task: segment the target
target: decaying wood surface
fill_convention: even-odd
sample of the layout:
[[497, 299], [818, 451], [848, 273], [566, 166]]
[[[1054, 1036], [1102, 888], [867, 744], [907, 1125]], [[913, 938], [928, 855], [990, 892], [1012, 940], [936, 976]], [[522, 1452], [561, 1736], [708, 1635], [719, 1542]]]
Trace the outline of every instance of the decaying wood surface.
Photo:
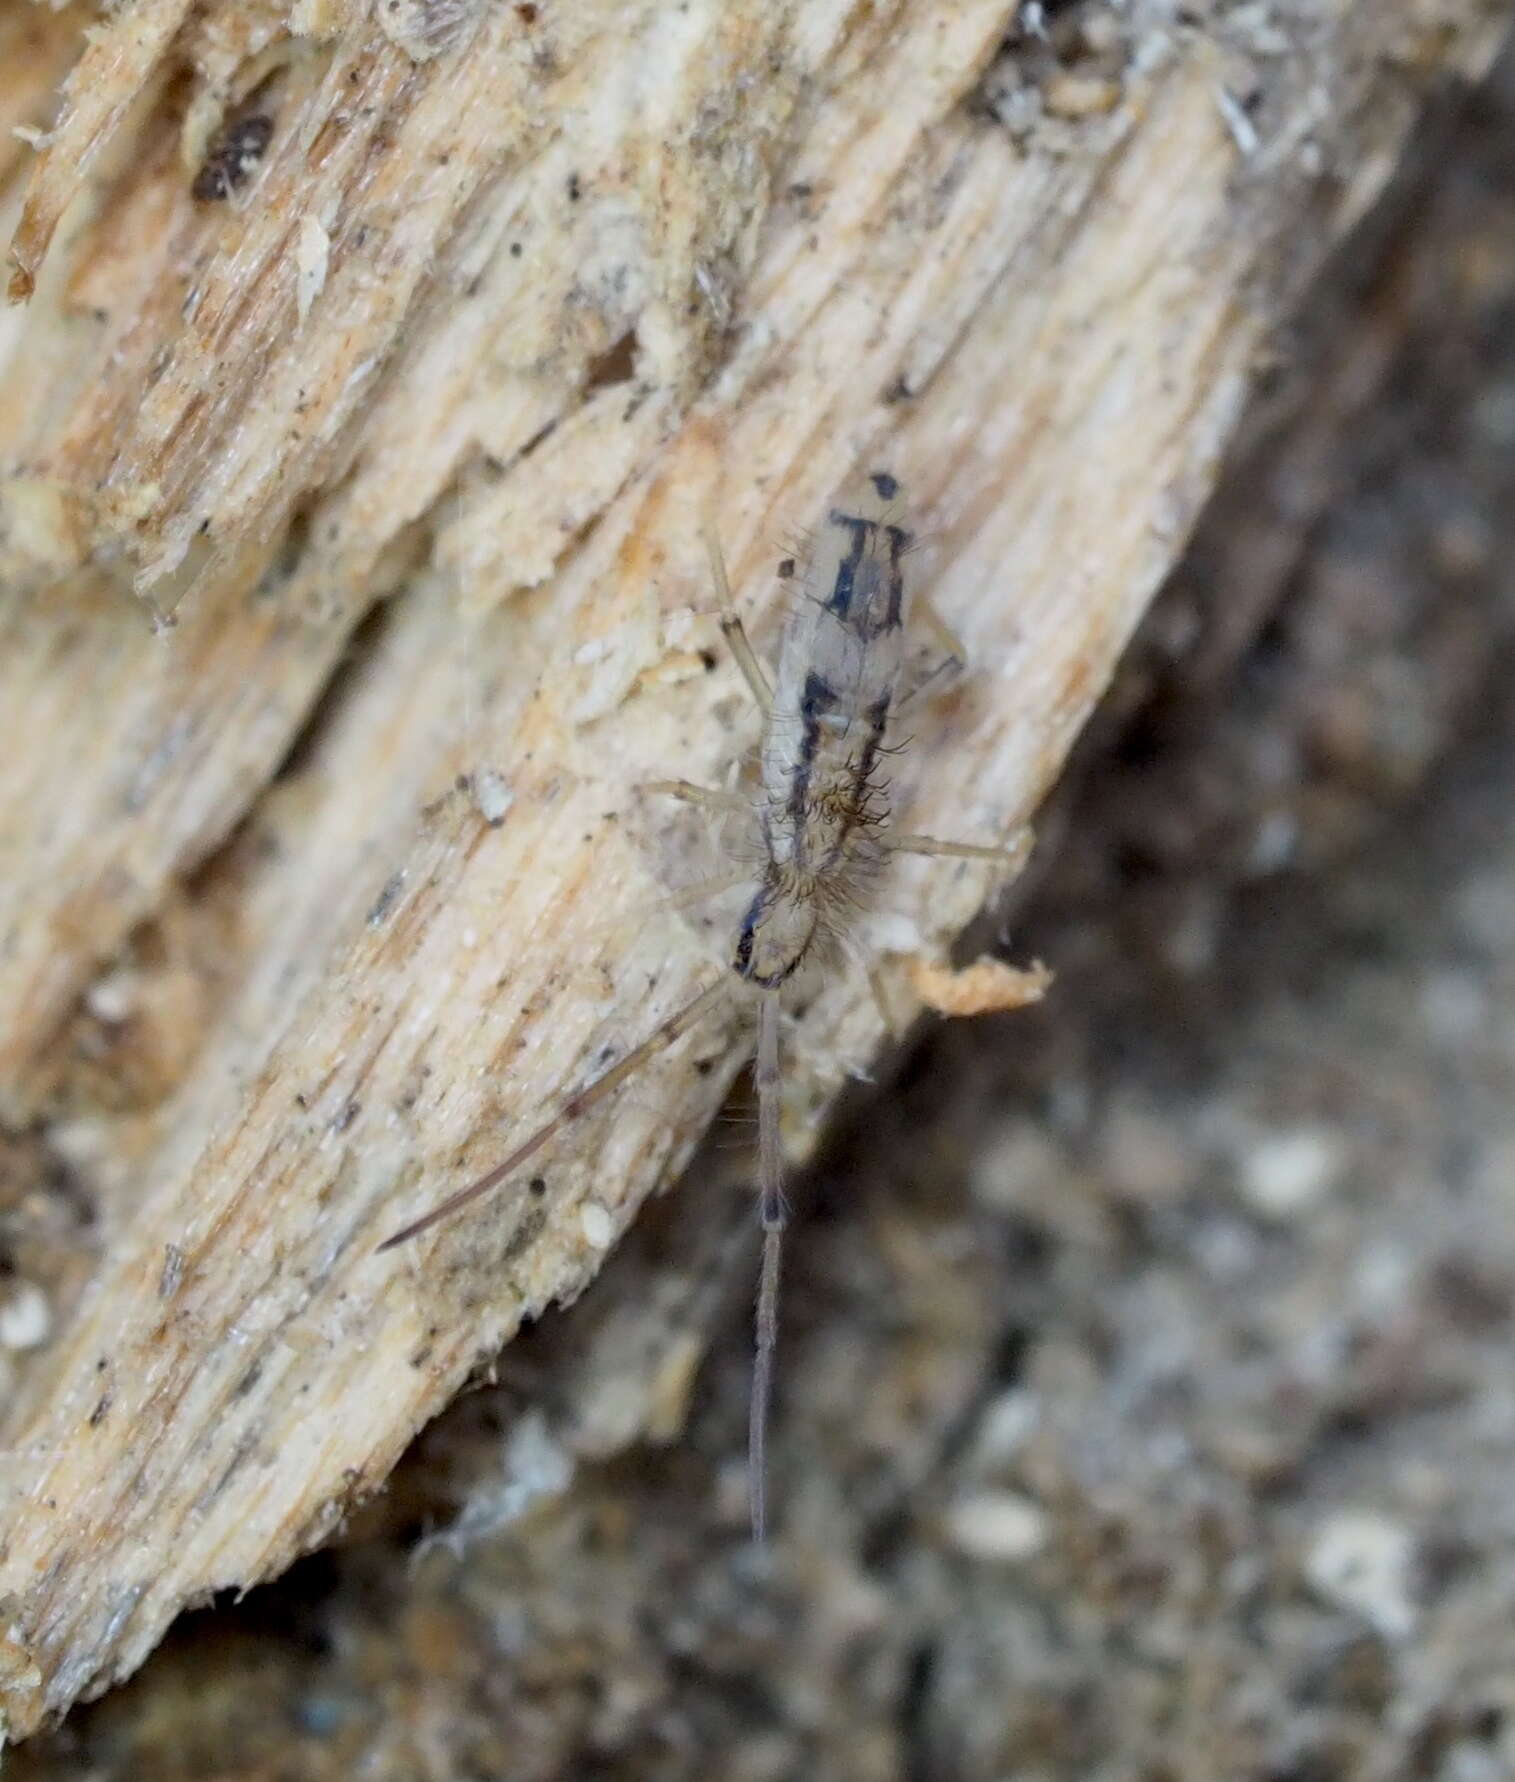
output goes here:
[[[35, 129], [33, 161], [0, 144], [19, 300], [0, 322], [0, 571], [7, 588], [0, 653], [0, 1092], [13, 1259], [50, 1291], [55, 1334], [10, 1368], [0, 1595], [8, 1628], [0, 1686], [12, 1737], [134, 1667], [186, 1602], [267, 1576], [336, 1528], [425, 1422], [530, 1314], [580, 1291], [646, 1195], [686, 1159], [746, 1053], [738, 1017], [693, 1036], [521, 1182], [406, 1255], [373, 1255], [388, 1230], [497, 1157], [502, 1136], [680, 1004], [720, 963], [704, 927], [666, 895], [703, 868], [698, 827], [638, 791], [669, 772], [718, 783], [753, 738], [752, 713], [719, 645], [697, 532], [710, 499], [761, 645], [779, 609], [772, 560], [861, 456], [890, 466], [910, 490], [932, 597], [968, 647], [974, 672], [920, 713], [899, 781], [910, 829], [1004, 838], [1034, 811], [1204, 498], [1251, 377], [1297, 278], [1379, 188], [1428, 83], [1484, 64], [1503, 20], [1474, 0], [1244, 9], [1220, 21], [1143, 4], [1017, 35], [1008, 4], [595, 6], [136, 3], [92, 20], [13, 4], [0, 14], [4, 121]], [[918, 861], [890, 876], [870, 938], [902, 1006], [997, 886], [982, 865]], [[813, 1001], [791, 1040], [793, 1137], [882, 1037], [867, 986], [846, 981]], [[60, 1240], [60, 1164], [97, 1216]]]

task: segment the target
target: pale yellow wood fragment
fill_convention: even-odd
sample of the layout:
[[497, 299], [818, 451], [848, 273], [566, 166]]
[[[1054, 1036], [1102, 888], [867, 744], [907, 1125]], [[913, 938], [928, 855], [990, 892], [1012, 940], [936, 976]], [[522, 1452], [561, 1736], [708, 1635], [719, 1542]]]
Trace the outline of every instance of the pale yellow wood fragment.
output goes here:
[[[246, 197], [212, 211], [187, 197], [178, 141], [151, 99], [174, 66], [209, 80], [207, 12], [145, 0], [99, 23], [22, 209], [16, 259], [36, 307], [6, 328], [0, 447], [15, 478], [0, 560], [9, 587], [0, 698], [17, 735], [0, 784], [0, 1098], [16, 1119], [48, 1109], [59, 1035], [92, 971], [245, 816], [273, 845], [228, 854], [217, 886], [241, 928], [182, 1084], [129, 1128], [99, 1115], [103, 1219], [93, 1287], [34, 1366], [4, 1425], [0, 1700], [13, 1735], [135, 1667], [186, 1602], [266, 1576], [330, 1533], [458, 1384], [532, 1313], [582, 1290], [645, 1196], [686, 1158], [745, 1053], [739, 1010], [655, 1062], [629, 1094], [473, 1215], [406, 1253], [374, 1256], [389, 1229], [496, 1158], [502, 1139], [687, 998], [721, 963], [694, 922], [656, 903], [694, 862], [687, 828], [638, 791], [672, 772], [718, 784], [754, 733], [735, 671], [687, 672], [717, 637], [694, 521], [708, 492], [761, 649], [774, 635], [774, 552], [865, 456], [902, 477], [926, 542], [915, 564], [974, 665], [951, 694], [922, 707], [899, 779], [909, 829], [993, 841], [1012, 836], [1050, 784], [1211, 484], [1300, 235], [1322, 246], [1385, 177], [1414, 104], [1380, 52], [1418, 8], [1317, 7], [1290, 55], [1270, 62], [1256, 153], [1244, 160], [1217, 94], [1234, 56], [1200, 31], [1141, 24], [1115, 102], [1016, 140], [986, 112], [978, 84], [1009, 24], [1009, 5], [466, 7], [438, 54], [352, 15], [301, 5], [322, 52], [290, 65], [274, 147]], [[968, 861], [900, 860], [867, 935], [886, 966], [939, 957], [996, 887], [991, 869]], [[792, 1043], [794, 1125], [876, 1049], [880, 1019], [865, 984], [838, 980], [810, 1008]], [[287, 785], [264, 789], [369, 604], [390, 589], [399, 603]], [[1492, 48], [1495, 14], [1468, 1], [1437, 19], [1437, 65], [1476, 67]], [[130, 584], [184, 613], [168, 638], [150, 636]], [[309, 272], [312, 216], [328, 242], [319, 290]]]
[[986, 957], [958, 970], [928, 961], [912, 960], [910, 974], [911, 986], [925, 1007], [942, 1016], [961, 1017], [1012, 1011], [1043, 1000], [1053, 982], [1053, 973], [1039, 963], [1026, 968], [1013, 967], [1001, 960]]

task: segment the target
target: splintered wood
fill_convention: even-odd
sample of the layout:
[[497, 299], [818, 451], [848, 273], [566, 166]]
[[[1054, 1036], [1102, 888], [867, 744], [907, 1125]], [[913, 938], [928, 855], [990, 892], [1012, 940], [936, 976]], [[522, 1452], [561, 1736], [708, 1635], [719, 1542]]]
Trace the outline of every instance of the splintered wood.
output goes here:
[[[1040, 105], [1035, 69], [1079, 47], [1019, 38], [1008, 0], [885, 4], [370, 7], [365, 0], [140, 0], [106, 10], [10, 8], [0, 20], [5, 193], [17, 306], [0, 315], [0, 704], [13, 745], [0, 761], [0, 1108], [19, 1156], [51, 1159], [12, 1217], [24, 1257], [62, 1180], [93, 1217], [44, 1290], [50, 1339], [7, 1355], [0, 1600], [0, 1707], [15, 1737], [134, 1668], [184, 1604], [265, 1578], [335, 1530], [425, 1423], [527, 1318], [583, 1289], [647, 1197], [685, 1162], [751, 1045], [729, 1008], [647, 1063], [610, 1118], [577, 1122], [483, 1208], [408, 1251], [374, 1256], [398, 1221], [488, 1170], [548, 1109], [691, 1005], [711, 971], [696, 912], [668, 906], [703, 844], [701, 823], [645, 791], [672, 773], [721, 789], [759, 731], [721, 647], [702, 546], [700, 441], [718, 427], [725, 481], [715, 520], [759, 663], [773, 660], [782, 535], [813, 520], [859, 464], [884, 465], [910, 490], [920, 575], [972, 669], [913, 707], [899, 833], [1007, 839], [1050, 785], [1209, 488], [1285, 286], [1373, 196], [1430, 80], [1488, 59], [1502, 12], [1477, 0], [1322, 7], [1254, 54], [1245, 27], [1126, 8], [1097, 106]], [[990, 971], [932, 975], [986, 895], [981, 863], [895, 859], [858, 937], [890, 1003], [996, 1007], [1039, 986]], [[797, 1157], [836, 1087], [873, 1056], [885, 1024], [864, 976], [834, 972], [787, 1035], [779, 1140]], [[139, 1009], [180, 1023], [124, 1098], [103, 1087]], [[1254, 143], [1243, 158], [1218, 96], [1246, 81]], [[159, 997], [154, 971], [196, 976]]]

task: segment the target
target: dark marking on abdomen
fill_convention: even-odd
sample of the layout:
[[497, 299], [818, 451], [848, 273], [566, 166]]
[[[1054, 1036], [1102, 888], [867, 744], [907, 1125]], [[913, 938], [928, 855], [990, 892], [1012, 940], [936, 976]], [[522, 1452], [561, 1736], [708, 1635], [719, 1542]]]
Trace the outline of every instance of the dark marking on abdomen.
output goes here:
[[850, 530], [852, 537], [851, 548], [839, 564], [833, 588], [825, 603], [827, 609], [843, 621], [848, 618], [855, 590], [857, 573], [873, 522], [833, 509], [829, 516], [830, 523]]
[[903, 593], [904, 583], [901, 558], [912, 542], [910, 534], [899, 527], [891, 525], [883, 528], [889, 547], [888, 591], [882, 617], [871, 632], [870, 636], [877, 636], [889, 631], [901, 629], [903, 621]]
[[805, 811], [815, 759], [819, 748], [821, 728], [826, 717], [839, 707], [837, 692], [826, 678], [813, 669], [807, 672], [800, 706], [802, 729], [798, 754], [791, 773], [787, 810], [798, 835], [802, 833]]
[[[853, 537], [850, 548], [839, 564], [833, 588], [825, 603], [826, 609], [866, 641], [900, 628], [903, 621], [903, 575], [900, 560], [912, 541], [908, 531], [833, 509], [828, 517], [831, 524], [848, 529]], [[865, 567], [870, 539], [882, 534], [888, 545], [887, 567], [876, 547]], [[853, 612], [859, 592], [863, 597], [861, 610]]]

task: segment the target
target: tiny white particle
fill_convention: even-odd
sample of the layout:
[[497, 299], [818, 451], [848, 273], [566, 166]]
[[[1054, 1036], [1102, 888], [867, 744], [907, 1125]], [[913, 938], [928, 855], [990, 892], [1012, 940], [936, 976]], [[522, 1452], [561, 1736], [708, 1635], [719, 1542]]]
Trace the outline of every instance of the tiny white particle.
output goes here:
[[981, 1418], [974, 1438], [973, 1455], [978, 1466], [1003, 1465], [1021, 1450], [1036, 1428], [1041, 1416], [1041, 1403], [1033, 1391], [1018, 1387], [1006, 1390], [989, 1402]]
[[28, 1350], [40, 1347], [47, 1341], [51, 1331], [51, 1312], [47, 1296], [36, 1283], [23, 1279], [14, 1282], [4, 1302], [0, 1304], [0, 1346], [13, 1350]]
[[1030, 1559], [1045, 1546], [1048, 1534], [1048, 1520], [1044, 1511], [1029, 1499], [1010, 1491], [982, 1491], [959, 1499], [946, 1513], [945, 1529], [952, 1546], [972, 1559], [1009, 1563]]
[[107, 1025], [119, 1025], [129, 1019], [138, 1007], [141, 991], [139, 974], [124, 967], [109, 972], [94, 981], [85, 992], [85, 1006], [90, 1014]]
[[1382, 1636], [1392, 1639], [1404, 1638], [1413, 1631], [1415, 1616], [1410, 1584], [1414, 1553], [1413, 1537], [1402, 1524], [1376, 1511], [1344, 1509], [1329, 1516], [1320, 1528], [1304, 1560], [1304, 1576], [1319, 1597], [1363, 1616]]
[[575, 726], [590, 723], [614, 709], [631, 691], [641, 674], [656, 662], [661, 655], [660, 627], [655, 609], [645, 602], [641, 609], [606, 634], [585, 641], [574, 652], [573, 692], [569, 704], [570, 716]]
[[1260, 145], [1260, 139], [1257, 131], [1241, 102], [1225, 86], [1216, 86], [1215, 97], [1217, 108], [1240, 154], [1247, 159], [1254, 157]]
[[1341, 1146], [1333, 1134], [1316, 1128], [1302, 1127], [1265, 1137], [1241, 1158], [1239, 1186], [1246, 1200], [1257, 1211], [1271, 1218], [1286, 1219], [1307, 1210], [1321, 1199], [1338, 1180], [1344, 1165]]
[[315, 214], [306, 214], [301, 220], [297, 231], [294, 251], [296, 272], [296, 300], [298, 321], [303, 325], [326, 282], [330, 250], [330, 238], [326, 228]]
[[579, 1215], [581, 1230], [584, 1238], [591, 1248], [598, 1250], [608, 1249], [614, 1237], [614, 1225], [610, 1213], [598, 1202], [588, 1201], [580, 1209]]
[[485, 767], [475, 771], [470, 782], [476, 808], [487, 823], [495, 827], [502, 821], [514, 801], [514, 792], [503, 774], [493, 767]]

